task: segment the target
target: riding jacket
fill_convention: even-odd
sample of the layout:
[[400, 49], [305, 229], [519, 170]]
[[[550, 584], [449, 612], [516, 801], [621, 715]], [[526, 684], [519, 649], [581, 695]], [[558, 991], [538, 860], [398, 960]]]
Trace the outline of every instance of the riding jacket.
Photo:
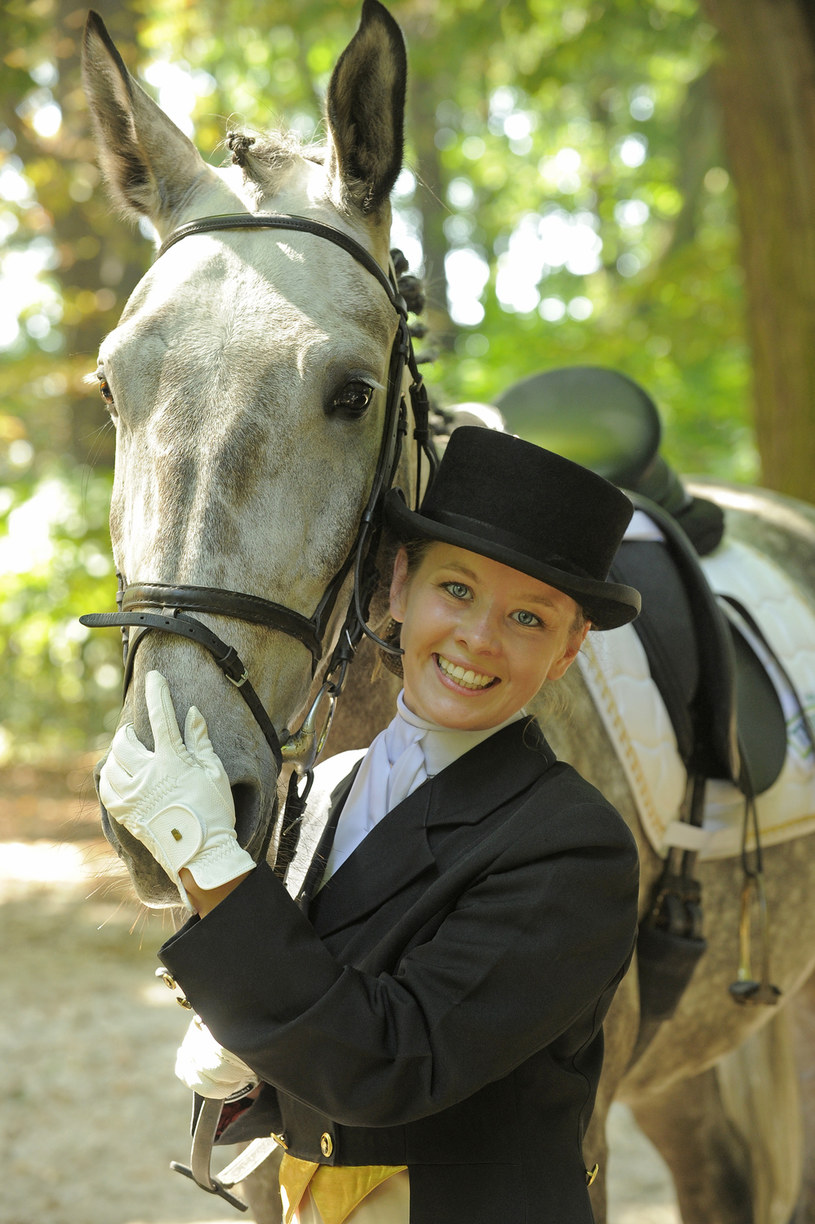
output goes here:
[[263, 863], [203, 920], [193, 918], [161, 948], [161, 959], [218, 1041], [256, 1070], [264, 1085], [259, 1098], [223, 1134], [227, 1144], [274, 1133], [296, 1158], [332, 1165], [408, 1166], [411, 1224], [592, 1224], [582, 1141], [592, 1111], [602, 1062], [602, 1021], [632, 955], [636, 929], [638, 865], [635, 841], [617, 811], [568, 765], [558, 762], [535, 722], [521, 720], [503, 728], [424, 783], [382, 819], [316, 895], [312, 894], [336, 819], [353, 780], [350, 774], [334, 789], [316, 867], [297, 901]]

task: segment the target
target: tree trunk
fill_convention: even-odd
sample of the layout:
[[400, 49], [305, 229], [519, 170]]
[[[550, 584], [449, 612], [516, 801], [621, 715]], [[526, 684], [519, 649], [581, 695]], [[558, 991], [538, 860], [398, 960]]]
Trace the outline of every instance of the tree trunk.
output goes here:
[[722, 36], [722, 56], [715, 70], [730, 168], [738, 196], [746, 283], [747, 321], [753, 359], [756, 433], [765, 486], [810, 501], [815, 500], [815, 36], [805, 0], [701, 0], [701, 6]]
[[[407, 107], [407, 124], [417, 161], [416, 169], [420, 183], [414, 206], [420, 211], [422, 220], [422, 243], [424, 262], [424, 287], [428, 299], [423, 321], [428, 328], [431, 348], [444, 350], [453, 348], [456, 330], [448, 311], [445, 261], [448, 245], [444, 232], [444, 221], [448, 213], [445, 201], [447, 182], [435, 139], [437, 130], [436, 107], [440, 100], [453, 94], [448, 75], [436, 73], [432, 79], [428, 79], [426, 66], [416, 53], [411, 63]], [[400, 20], [408, 44], [416, 47], [439, 36], [432, 5], [418, 4]]]

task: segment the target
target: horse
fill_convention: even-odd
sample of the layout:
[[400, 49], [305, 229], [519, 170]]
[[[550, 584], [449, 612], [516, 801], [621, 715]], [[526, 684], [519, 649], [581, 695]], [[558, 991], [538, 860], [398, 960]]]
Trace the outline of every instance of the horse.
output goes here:
[[[372, 681], [385, 611], [384, 584], [394, 547], [380, 523], [381, 490], [396, 482], [415, 500], [426, 478], [426, 409], [389, 248], [390, 194], [401, 166], [407, 54], [399, 27], [378, 0], [364, 0], [360, 24], [334, 68], [326, 97], [326, 143], [308, 146], [285, 134], [230, 134], [231, 165], [213, 169], [129, 74], [98, 16], [89, 15], [83, 49], [84, 82], [105, 176], [116, 203], [127, 215], [152, 221], [159, 251], [100, 350], [96, 381], [118, 432], [110, 532], [120, 584], [118, 612], [88, 620], [122, 627], [127, 639], [127, 685], [121, 716], [150, 745], [143, 681], [152, 667], [167, 675], [177, 711], [198, 705], [232, 782], [239, 839], [256, 857], [285, 849], [292, 821], [280, 815], [279, 788], [302, 811], [311, 763], [323, 745], [327, 712], [348, 680], [330, 750], [365, 744], [392, 709], [392, 677]], [[647, 971], [637, 955], [607, 1017], [604, 1071], [584, 1154], [600, 1169], [591, 1191], [598, 1224], [607, 1222], [605, 1124], [612, 1101], [625, 1101], [671, 1167], [684, 1224], [814, 1224], [812, 1034], [815, 1019], [815, 839], [804, 832], [763, 846], [762, 922], [752, 928], [743, 855], [698, 856], [693, 877], [703, 899], [705, 947], [682, 994], [646, 1035], [641, 1003]], [[638, 838], [642, 866], [641, 917], [647, 922], [666, 856], [644, 829], [637, 782], [601, 709], [591, 671], [574, 667], [562, 682], [563, 702], [542, 695], [541, 718], [552, 745], [615, 803]], [[815, 608], [815, 511], [758, 490], [742, 491], [709, 481], [699, 494], [726, 508], [728, 538], [767, 555], [803, 607]], [[149, 906], [173, 906], [179, 899], [159, 867], [102, 809], [104, 832], [127, 866], [136, 892]], [[751, 929], [760, 934], [772, 975], [771, 1002], [739, 1005], [730, 989], [737, 971], [739, 930], [748, 942]], [[258, 1221], [280, 1219], [261, 1167], [246, 1185]], [[622, 704], [621, 733], [638, 710]], [[308, 849], [307, 831], [291, 868]]]

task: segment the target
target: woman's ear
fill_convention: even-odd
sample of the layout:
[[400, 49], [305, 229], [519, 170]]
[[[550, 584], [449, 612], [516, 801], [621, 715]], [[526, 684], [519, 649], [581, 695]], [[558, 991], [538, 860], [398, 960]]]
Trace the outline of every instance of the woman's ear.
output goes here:
[[407, 553], [404, 547], [400, 547], [395, 557], [393, 574], [390, 588], [389, 603], [390, 613], [393, 619], [400, 622], [404, 621], [404, 613], [406, 601], [408, 582], [408, 560]]
[[563, 677], [568, 669], [577, 657], [584, 641], [591, 627], [591, 622], [585, 620], [581, 628], [570, 633], [566, 648], [560, 658], [554, 661], [549, 671], [547, 679], [552, 680], [558, 680]]

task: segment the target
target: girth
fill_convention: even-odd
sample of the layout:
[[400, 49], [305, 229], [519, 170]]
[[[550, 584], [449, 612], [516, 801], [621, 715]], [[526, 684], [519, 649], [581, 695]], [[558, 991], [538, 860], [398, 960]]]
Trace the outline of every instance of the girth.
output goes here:
[[[751, 615], [731, 597], [716, 598], [690, 541], [677, 521], [649, 499], [633, 493], [632, 499], [660, 528], [664, 541], [623, 541], [612, 568], [614, 579], [635, 585], [643, 595], [643, 611], [635, 626], [676, 734], [678, 751], [688, 772], [688, 785], [680, 819], [688, 832], [669, 845], [662, 874], [655, 885], [648, 913], [640, 924], [637, 951], [640, 1004], [640, 1030], [633, 1060], [647, 1047], [661, 1023], [671, 1017], [706, 948], [700, 882], [694, 877], [699, 846], [692, 833], [703, 825], [706, 780], [727, 779], [744, 794], [743, 887], [741, 901], [738, 980], [729, 987], [732, 998], [742, 1004], [775, 1004], [780, 993], [770, 980], [762, 858], [755, 797], [775, 783], [787, 755], [786, 719], [774, 684], [743, 630], [745, 626], [784, 676], [808, 727], [806, 715], [790, 678]], [[763, 955], [759, 977], [754, 977], [750, 947], [751, 909], [756, 903]], [[753, 863], [747, 860], [747, 829], [752, 826], [754, 837]]]

